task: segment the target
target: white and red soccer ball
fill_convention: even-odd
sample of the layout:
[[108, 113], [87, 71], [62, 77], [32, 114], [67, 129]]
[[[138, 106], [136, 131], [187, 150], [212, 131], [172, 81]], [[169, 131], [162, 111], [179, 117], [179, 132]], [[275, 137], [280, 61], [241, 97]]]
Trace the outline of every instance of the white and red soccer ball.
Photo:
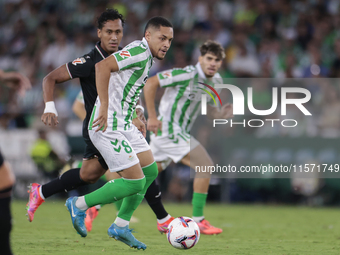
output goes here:
[[196, 222], [192, 219], [188, 217], [179, 217], [174, 219], [169, 225], [168, 228], [167, 237], [170, 244], [174, 247], [178, 249], [189, 249], [193, 247], [198, 242], [200, 235], [200, 231], [198, 226]]

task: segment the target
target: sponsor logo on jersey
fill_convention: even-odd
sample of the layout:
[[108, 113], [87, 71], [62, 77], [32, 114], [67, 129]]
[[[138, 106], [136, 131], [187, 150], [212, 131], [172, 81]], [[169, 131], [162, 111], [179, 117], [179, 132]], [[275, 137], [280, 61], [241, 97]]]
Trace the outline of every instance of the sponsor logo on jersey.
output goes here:
[[86, 62], [85, 58], [81, 57], [82, 58], [78, 58], [73, 61], [72, 64], [76, 66], [78, 64], [82, 64], [86, 63]]
[[118, 54], [124, 59], [130, 57], [131, 57], [130, 52], [128, 51], [122, 51]]

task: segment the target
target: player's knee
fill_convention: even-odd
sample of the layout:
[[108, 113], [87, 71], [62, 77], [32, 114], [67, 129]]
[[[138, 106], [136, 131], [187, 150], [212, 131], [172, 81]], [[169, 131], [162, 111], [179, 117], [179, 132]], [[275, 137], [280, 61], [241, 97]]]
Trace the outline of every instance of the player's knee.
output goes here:
[[92, 184], [93, 183], [97, 182], [99, 179], [103, 174], [103, 172], [101, 171], [80, 171], [80, 177], [84, 182]]
[[148, 181], [151, 180], [152, 180], [152, 181], [156, 179], [158, 175], [158, 169], [157, 164], [158, 163], [154, 162], [152, 164], [146, 167], [143, 167], [143, 172]]
[[84, 178], [82, 178], [83, 181], [87, 183], [91, 184], [95, 183], [99, 180], [100, 176], [93, 175], [89, 175]]
[[102, 175], [105, 174], [106, 170], [107, 169], [104, 169], [96, 159], [91, 159], [93, 160], [89, 160], [83, 161], [83, 164], [80, 171], [80, 178], [85, 182], [89, 183], [93, 183], [97, 182]]
[[134, 180], [129, 180], [123, 179], [131, 192], [131, 196], [133, 194], [139, 193], [138, 192], [142, 191], [146, 183], [146, 178], [144, 177], [145, 178]]

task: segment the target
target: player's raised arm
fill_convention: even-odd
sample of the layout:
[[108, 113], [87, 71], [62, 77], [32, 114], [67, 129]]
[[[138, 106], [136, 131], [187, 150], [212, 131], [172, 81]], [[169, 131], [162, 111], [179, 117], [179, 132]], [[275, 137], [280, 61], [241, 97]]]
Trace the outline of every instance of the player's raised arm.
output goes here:
[[58, 114], [55, 107], [54, 100], [54, 96], [53, 98], [54, 92], [55, 84], [64, 82], [70, 80], [71, 78], [67, 70], [67, 69], [66, 65], [63, 65], [49, 73], [48, 75], [44, 77], [42, 86], [43, 88], [43, 96], [45, 104], [45, 109], [41, 119], [44, 124], [50, 126], [55, 126], [59, 123], [58, 120]]
[[112, 54], [111, 56], [99, 62], [95, 65], [96, 79], [96, 85], [98, 94], [100, 101], [100, 108], [98, 117], [93, 121], [93, 127], [99, 126], [97, 127], [96, 132], [102, 129], [103, 132], [105, 132], [107, 125], [108, 103], [109, 105], [108, 89], [109, 81], [111, 72], [115, 72], [119, 70], [117, 62], [114, 56]]
[[147, 130], [154, 132], [157, 137], [158, 129], [162, 129], [162, 122], [157, 119], [157, 115], [155, 105], [155, 98], [157, 89], [160, 87], [160, 84], [157, 76], [152, 76], [154, 77], [149, 78], [146, 83], [144, 88], [144, 92], [147, 110], [148, 111]]

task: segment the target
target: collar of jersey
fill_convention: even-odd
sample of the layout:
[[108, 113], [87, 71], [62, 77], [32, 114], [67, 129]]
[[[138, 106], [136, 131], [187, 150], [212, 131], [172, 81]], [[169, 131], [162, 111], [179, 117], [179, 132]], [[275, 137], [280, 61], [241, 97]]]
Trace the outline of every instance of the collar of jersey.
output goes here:
[[100, 45], [101, 41], [97, 42], [97, 43], [95, 47], [102, 57], [104, 59], [109, 56], [107, 52], [103, 50], [101, 46]]
[[153, 61], [153, 56], [149, 47], [148, 44], [147, 39], [146, 41], [145, 37], [143, 37], [142, 42], [147, 48], [148, 51], [152, 58]]
[[195, 65], [197, 66], [195, 66], [200, 78], [203, 78], [205, 81], [207, 79], [205, 75], [199, 62]]

